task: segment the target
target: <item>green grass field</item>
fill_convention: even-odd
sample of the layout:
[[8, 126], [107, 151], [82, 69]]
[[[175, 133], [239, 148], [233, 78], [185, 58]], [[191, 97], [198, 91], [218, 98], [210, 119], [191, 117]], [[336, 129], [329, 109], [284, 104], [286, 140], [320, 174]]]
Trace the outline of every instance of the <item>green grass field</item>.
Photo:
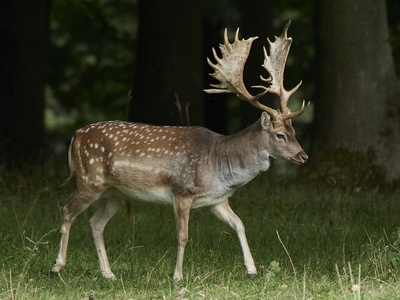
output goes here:
[[233, 208], [244, 222], [249, 243], [260, 275], [253, 281], [246, 279], [240, 245], [232, 230], [213, 217], [207, 210], [195, 210], [191, 212], [189, 238], [184, 261], [184, 280], [178, 283], [172, 281], [176, 255], [176, 236], [172, 208], [132, 203], [131, 212], [122, 209], [110, 222], [106, 229], [105, 236], [110, 262], [117, 280], [106, 280], [102, 278], [88, 223], [93, 207], [80, 215], [72, 227], [67, 264], [59, 276], [50, 276], [49, 271], [57, 255], [59, 244], [62, 206], [74, 195], [74, 180], [63, 187], [59, 186], [68, 175], [67, 167], [59, 171], [45, 167], [23, 176], [18, 173], [8, 173], [3, 170], [0, 176], [0, 299], [89, 299], [91, 295], [98, 299], [400, 299], [400, 236], [400, 197], [393, 192], [380, 192], [356, 186], [339, 189], [303, 179], [299, 182], [294, 176], [285, 176], [267, 172], [236, 192], [230, 201]]

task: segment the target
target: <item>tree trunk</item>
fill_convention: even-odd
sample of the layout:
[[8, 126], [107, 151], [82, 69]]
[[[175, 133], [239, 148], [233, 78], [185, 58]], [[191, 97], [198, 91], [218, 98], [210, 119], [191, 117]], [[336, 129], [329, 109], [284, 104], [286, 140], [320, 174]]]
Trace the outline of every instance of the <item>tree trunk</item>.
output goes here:
[[[139, 6], [139, 15], [140, 19], [136, 71], [132, 100], [128, 117], [130, 120], [161, 125], [186, 125], [203, 124], [204, 112], [203, 102], [201, 24], [200, 2], [196, 0], [190, 1], [169, 1], [141, 0]], [[178, 97], [181, 107], [180, 111], [175, 104]]]
[[373, 163], [383, 169], [387, 179], [392, 180], [400, 177], [400, 114], [399, 87], [396, 75], [389, 41], [385, 0], [357, 0], [353, 1], [339, 0], [317, 0], [319, 6], [317, 10], [318, 49], [319, 69], [315, 106], [314, 135], [314, 156], [328, 149], [341, 148], [358, 153], [366, 153], [371, 150], [377, 160]]
[[2, 106], [0, 110], [0, 157], [8, 163], [22, 163], [30, 159], [36, 159], [43, 146], [44, 138], [44, 89], [46, 69], [46, 50], [48, 42], [49, 0], [40, 0], [36, 1], [26, 0], [15, 0], [13, 1], [3, 1], [0, 8], [0, 28], [2, 39], [2, 60], [0, 94], [0, 101]]

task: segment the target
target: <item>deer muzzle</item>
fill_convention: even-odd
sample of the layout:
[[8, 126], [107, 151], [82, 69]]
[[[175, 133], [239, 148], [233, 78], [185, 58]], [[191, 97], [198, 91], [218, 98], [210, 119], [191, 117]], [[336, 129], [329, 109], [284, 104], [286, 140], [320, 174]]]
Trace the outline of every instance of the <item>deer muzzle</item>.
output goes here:
[[289, 159], [291, 161], [297, 164], [303, 164], [307, 162], [308, 160], [308, 155], [302, 150], [299, 152], [294, 156]]

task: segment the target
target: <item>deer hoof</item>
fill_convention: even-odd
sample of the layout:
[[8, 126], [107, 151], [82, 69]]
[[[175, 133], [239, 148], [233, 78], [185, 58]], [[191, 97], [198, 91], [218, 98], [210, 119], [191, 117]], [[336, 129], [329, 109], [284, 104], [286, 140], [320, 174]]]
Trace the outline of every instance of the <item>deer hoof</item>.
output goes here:
[[107, 279], [114, 280], [116, 280], [116, 276], [111, 272], [106, 272], [108, 273], [103, 273], [103, 277]]
[[247, 277], [251, 280], [255, 280], [255, 279], [257, 275], [255, 274], [247, 274]]

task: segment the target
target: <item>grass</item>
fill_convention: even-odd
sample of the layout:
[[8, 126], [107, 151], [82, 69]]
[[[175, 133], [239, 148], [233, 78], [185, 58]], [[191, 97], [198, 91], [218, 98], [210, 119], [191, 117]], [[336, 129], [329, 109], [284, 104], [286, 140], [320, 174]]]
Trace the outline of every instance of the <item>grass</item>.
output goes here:
[[51, 277], [49, 271], [57, 255], [59, 243], [62, 207], [74, 194], [74, 182], [59, 186], [68, 175], [67, 168], [59, 170], [43, 167], [36, 170], [0, 174], [0, 299], [89, 299], [92, 294], [97, 299], [394, 299], [399, 298], [400, 284], [399, 252], [400, 200], [396, 193], [380, 192], [360, 187], [350, 187], [344, 190], [303, 180], [299, 182], [292, 176], [287, 177], [268, 172], [235, 193], [230, 204], [244, 222], [251, 250], [259, 272], [254, 282], [246, 278], [240, 246], [232, 230], [213, 217], [206, 209], [191, 211], [189, 239], [184, 262], [184, 280], [175, 284], [172, 279], [176, 256], [176, 236], [172, 210], [168, 207], [132, 203], [132, 214], [122, 209], [106, 228], [105, 238], [110, 262], [118, 280], [110, 281], [102, 278], [88, 223], [93, 208], [80, 215], [72, 227], [67, 264], [59, 276]]

